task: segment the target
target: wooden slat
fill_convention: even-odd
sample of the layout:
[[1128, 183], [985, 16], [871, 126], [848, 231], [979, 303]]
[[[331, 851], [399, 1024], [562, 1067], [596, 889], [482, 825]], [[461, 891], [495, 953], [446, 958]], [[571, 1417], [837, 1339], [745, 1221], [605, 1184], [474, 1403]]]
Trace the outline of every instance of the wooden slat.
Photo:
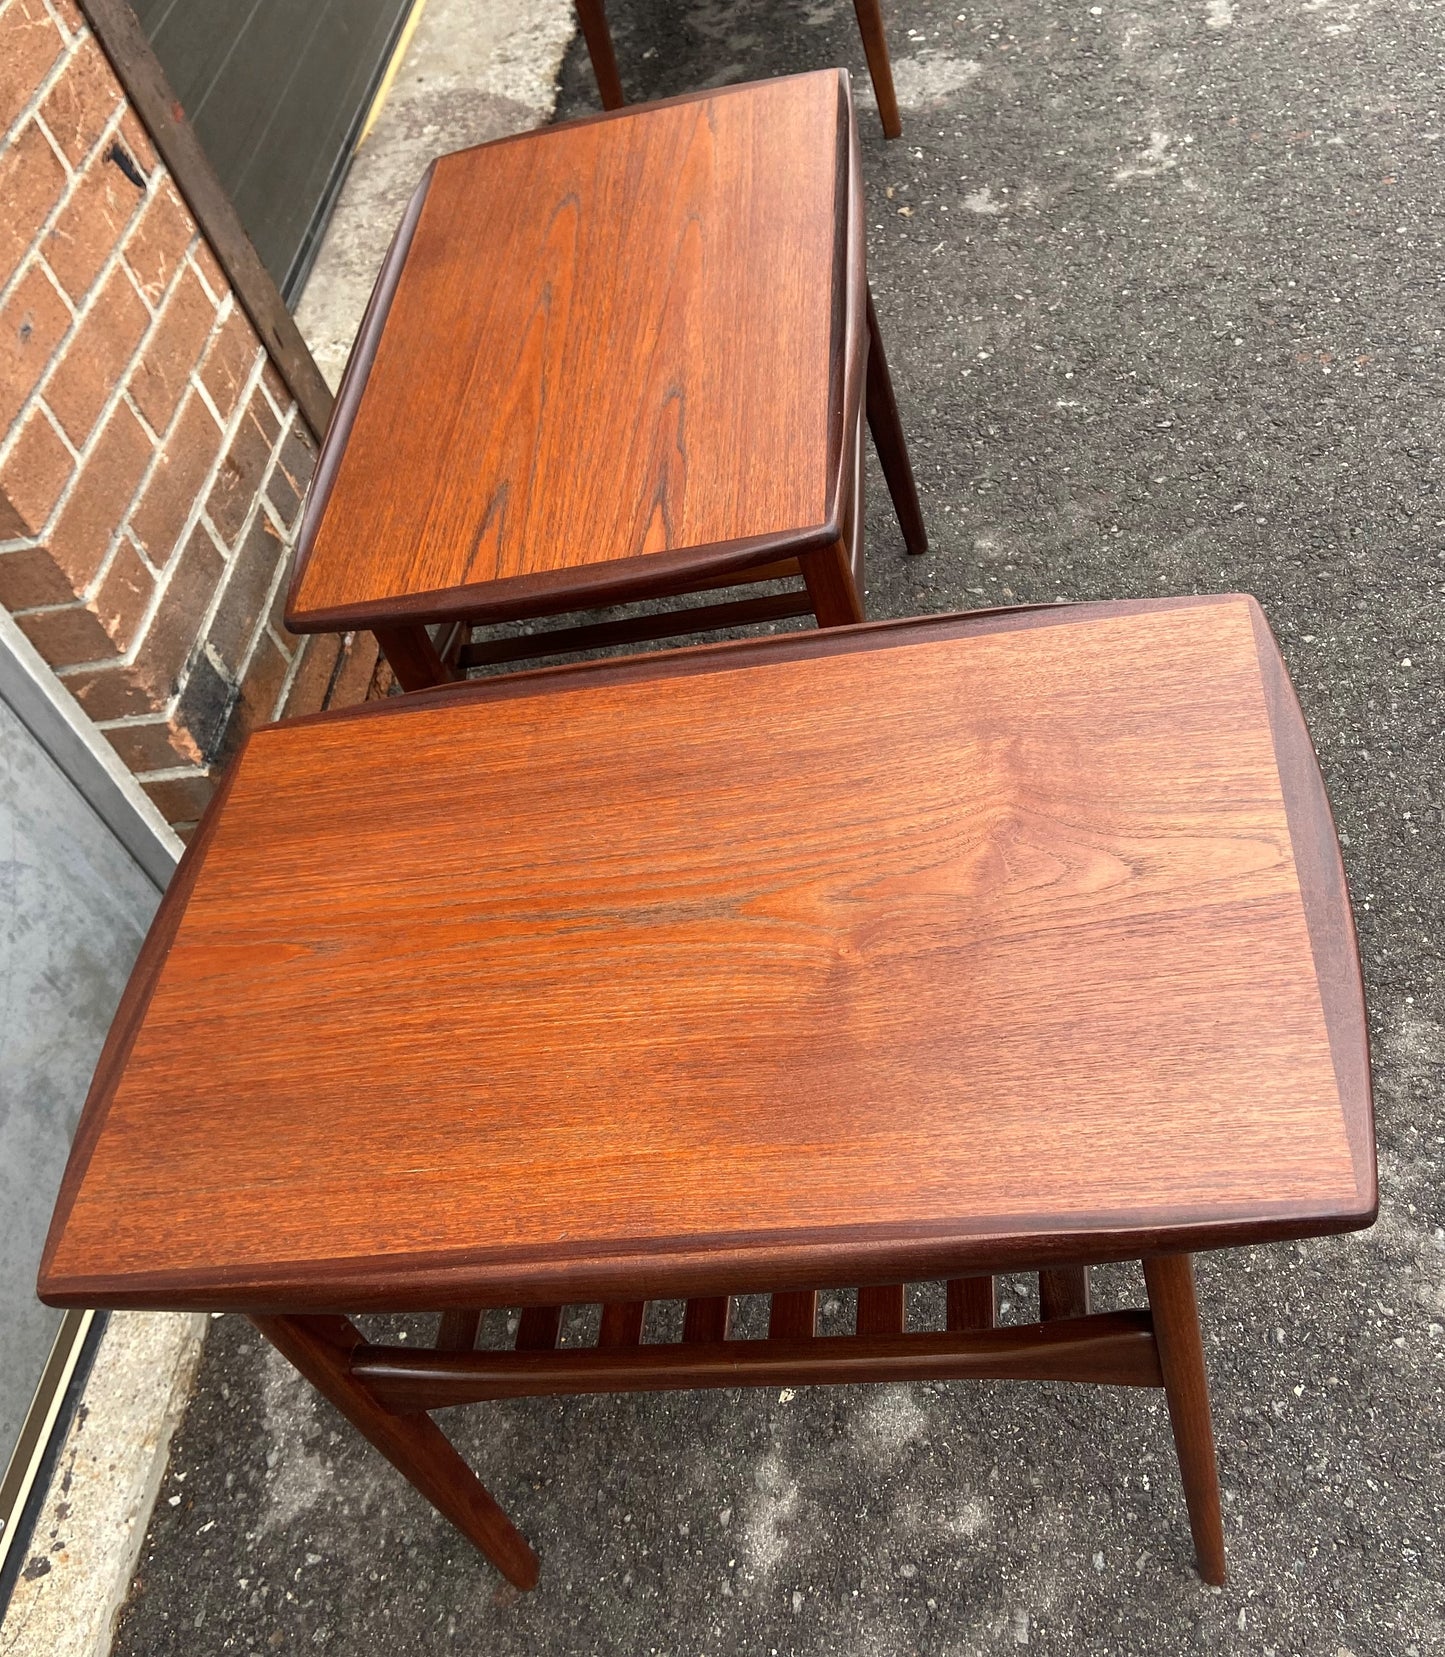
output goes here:
[[600, 1348], [612, 1348], [636, 1346], [640, 1343], [646, 1305], [646, 1301], [607, 1302], [603, 1305], [598, 1344]]
[[81, 0], [81, 8], [177, 187], [225, 273], [232, 290], [317, 438], [326, 433], [334, 399], [275, 283], [258, 256], [227, 193], [206, 156], [127, 0]]
[[882, 1336], [903, 1333], [905, 1317], [904, 1286], [900, 1284], [877, 1287], [859, 1288], [857, 1296], [856, 1331], [859, 1336]]
[[474, 1348], [482, 1317], [481, 1310], [451, 1310], [442, 1314], [436, 1345], [438, 1351], [469, 1351]]
[[990, 1275], [948, 1280], [946, 1288], [946, 1327], [951, 1331], [991, 1329], [996, 1325], [996, 1286], [994, 1277]]
[[730, 1299], [725, 1296], [691, 1298], [687, 1302], [684, 1321], [683, 1340], [688, 1343], [721, 1342], [726, 1340]]
[[771, 1298], [769, 1338], [794, 1339], [812, 1339], [816, 1334], [818, 1296], [816, 1291], [775, 1292]]
[[456, 655], [457, 666], [462, 672], [470, 668], [719, 630], [813, 613], [809, 594], [801, 590], [714, 605], [656, 612], [613, 622], [588, 624], [463, 645]]
[[1040, 1379], [1161, 1387], [1163, 1379], [1148, 1312], [1129, 1311], [1055, 1323], [956, 1333], [935, 1332], [876, 1337], [840, 1336], [797, 1341], [767, 1340], [676, 1343], [617, 1350], [582, 1348], [545, 1353], [493, 1352], [447, 1355], [387, 1347], [363, 1347], [354, 1354], [352, 1373], [386, 1407], [399, 1411], [427, 1410], [505, 1397], [695, 1389], [709, 1387], [803, 1385], [930, 1379]]
[[1087, 1268], [1081, 1265], [1041, 1271], [1039, 1277], [1041, 1318], [1046, 1321], [1087, 1315], [1090, 1307]]
[[559, 1336], [562, 1307], [558, 1306], [540, 1306], [523, 1308], [516, 1339], [516, 1351], [541, 1351], [555, 1348]]

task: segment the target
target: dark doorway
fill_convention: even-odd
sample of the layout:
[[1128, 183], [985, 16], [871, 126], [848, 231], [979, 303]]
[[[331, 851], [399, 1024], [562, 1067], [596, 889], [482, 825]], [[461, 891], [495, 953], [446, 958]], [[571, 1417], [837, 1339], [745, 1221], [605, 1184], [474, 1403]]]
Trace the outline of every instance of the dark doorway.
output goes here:
[[134, 8], [177, 97], [263, 261], [290, 305], [298, 295], [341, 182], [358, 132], [413, 0], [133, 0]]

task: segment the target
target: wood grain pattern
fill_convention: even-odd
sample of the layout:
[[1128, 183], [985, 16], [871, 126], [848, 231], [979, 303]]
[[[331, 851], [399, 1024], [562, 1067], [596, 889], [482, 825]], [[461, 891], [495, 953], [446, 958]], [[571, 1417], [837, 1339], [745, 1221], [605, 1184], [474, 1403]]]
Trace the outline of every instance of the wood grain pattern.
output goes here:
[[362, 616], [358, 603], [470, 591], [517, 581], [530, 593], [547, 574], [783, 535], [831, 542], [839, 463], [829, 444], [842, 412], [841, 313], [864, 302], [838, 253], [849, 222], [849, 106], [841, 70], [722, 91], [487, 144], [437, 161], [379, 334], [354, 419], [330, 440], [336, 475], [309, 510], [287, 617], [303, 630]]
[[948, 1280], [946, 1287], [946, 1327], [950, 1330], [980, 1330], [994, 1328], [997, 1317], [997, 1297], [995, 1279], [990, 1275]]
[[1080, 1266], [1047, 1269], [1039, 1274], [1040, 1314], [1045, 1321], [1083, 1316], [1090, 1311], [1090, 1296], [1087, 1268]]
[[858, 1336], [878, 1336], [902, 1334], [905, 1324], [905, 1289], [903, 1284], [861, 1286], [857, 1295], [855, 1327]]
[[[1305, 914], [1338, 931], [1345, 898], [1302, 900], [1289, 813], [1315, 823], [1317, 778], [1286, 810], [1274, 745], [1304, 732], [1270, 719], [1250, 600], [1062, 608], [844, 630], [531, 675], [509, 686], [463, 686], [255, 733], [161, 915], [121, 1034], [103, 1056], [45, 1255], [41, 1293], [55, 1304], [426, 1308], [791, 1289], [1059, 1264], [1359, 1226], [1374, 1214], [1367, 1069], [1336, 1066], [1314, 961], [1325, 945], [1347, 989], [1351, 939], [1313, 942]], [[1365, 1051], [1348, 995], [1334, 1013], [1341, 1050]]]
[[796, 1340], [814, 1338], [817, 1332], [817, 1313], [818, 1291], [812, 1290], [775, 1293], [771, 1298], [769, 1321], [769, 1337]]
[[436, 1339], [437, 1350], [445, 1351], [469, 1351], [474, 1348], [482, 1318], [482, 1312], [474, 1310], [457, 1309], [444, 1313], [441, 1319]]

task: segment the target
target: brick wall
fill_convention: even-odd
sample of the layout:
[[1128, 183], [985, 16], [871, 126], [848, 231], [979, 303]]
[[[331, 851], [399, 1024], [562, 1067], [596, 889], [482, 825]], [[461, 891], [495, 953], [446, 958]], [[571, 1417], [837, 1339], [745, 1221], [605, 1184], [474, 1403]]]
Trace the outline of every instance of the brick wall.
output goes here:
[[371, 636], [295, 638], [281, 624], [291, 538], [317, 446], [72, 0], [3, 0], [0, 11], [0, 599], [167, 817], [183, 833], [194, 823], [243, 732], [276, 716], [362, 699], [385, 688]]

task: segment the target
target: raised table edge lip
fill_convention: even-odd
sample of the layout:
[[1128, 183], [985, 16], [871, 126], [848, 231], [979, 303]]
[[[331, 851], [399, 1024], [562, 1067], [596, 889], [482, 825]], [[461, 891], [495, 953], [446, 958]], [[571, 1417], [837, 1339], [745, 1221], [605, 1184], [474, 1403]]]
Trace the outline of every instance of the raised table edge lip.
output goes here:
[[[606, 561], [326, 607], [296, 608], [387, 320], [440, 157], [430, 162], [411, 197], [385, 256], [339, 386], [332, 415], [303, 504], [283, 615], [289, 631], [303, 634], [402, 624], [430, 624], [469, 620], [479, 623], [525, 619], [643, 599], [661, 582], [736, 573], [779, 558], [824, 549], [840, 540], [849, 410], [856, 412], [862, 393], [861, 353], [865, 336], [866, 246], [859, 166], [859, 144], [848, 71], [840, 68], [776, 78], [785, 81], [835, 74], [840, 104], [837, 196], [846, 204], [836, 253], [834, 335], [830, 367], [827, 510], [820, 524], [692, 547], [675, 548]], [[470, 148], [491, 148], [598, 122], [629, 118], [645, 111], [711, 99], [739, 88], [713, 88], [509, 135]]]
[[1251, 595], [1229, 594], [1010, 608], [887, 621], [576, 664], [455, 685], [281, 722], [282, 728], [409, 715], [452, 701], [487, 701], [623, 681], [727, 671], [764, 662], [908, 645], [932, 637], [964, 637], [1169, 610], [1243, 603], [1249, 610], [1356, 1185], [1356, 1200], [1332, 1206], [1283, 1205], [1273, 1212], [1198, 1222], [1181, 1209], [1170, 1218], [1101, 1216], [1098, 1229], [1081, 1217], [1043, 1229], [990, 1234], [960, 1219], [958, 1232], [887, 1227], [889, 1238], [819, 1236], [781, 1247], [755, 1235], [665, 1254], [639, 1241], [610, 1251], [528, 1251], [528, 1270], [484, 1249], [442, 1257], [419, 1254], [275, 1266], [234, 1276], [210, 1270], [127, 1276], [58, 1277], [50, 1265], [122, 1072], [246, 749], [259, 732], [248, 735], [186, 850], [139, 953], [100, 1056], [61, 1185], [39, 1272], [39, 1298], [54, 1306], [292, 1311], [439, 1309], [448, 1305], [513, 1304], [817, 1287], [830, 1282], [874, 1283], [1188, 1252], [1362, 1229], [1373, 1223], [1379, 1205], [1364, 987], [1343, 867], [1324, 784], [1304, 719], [1264, 613]]

